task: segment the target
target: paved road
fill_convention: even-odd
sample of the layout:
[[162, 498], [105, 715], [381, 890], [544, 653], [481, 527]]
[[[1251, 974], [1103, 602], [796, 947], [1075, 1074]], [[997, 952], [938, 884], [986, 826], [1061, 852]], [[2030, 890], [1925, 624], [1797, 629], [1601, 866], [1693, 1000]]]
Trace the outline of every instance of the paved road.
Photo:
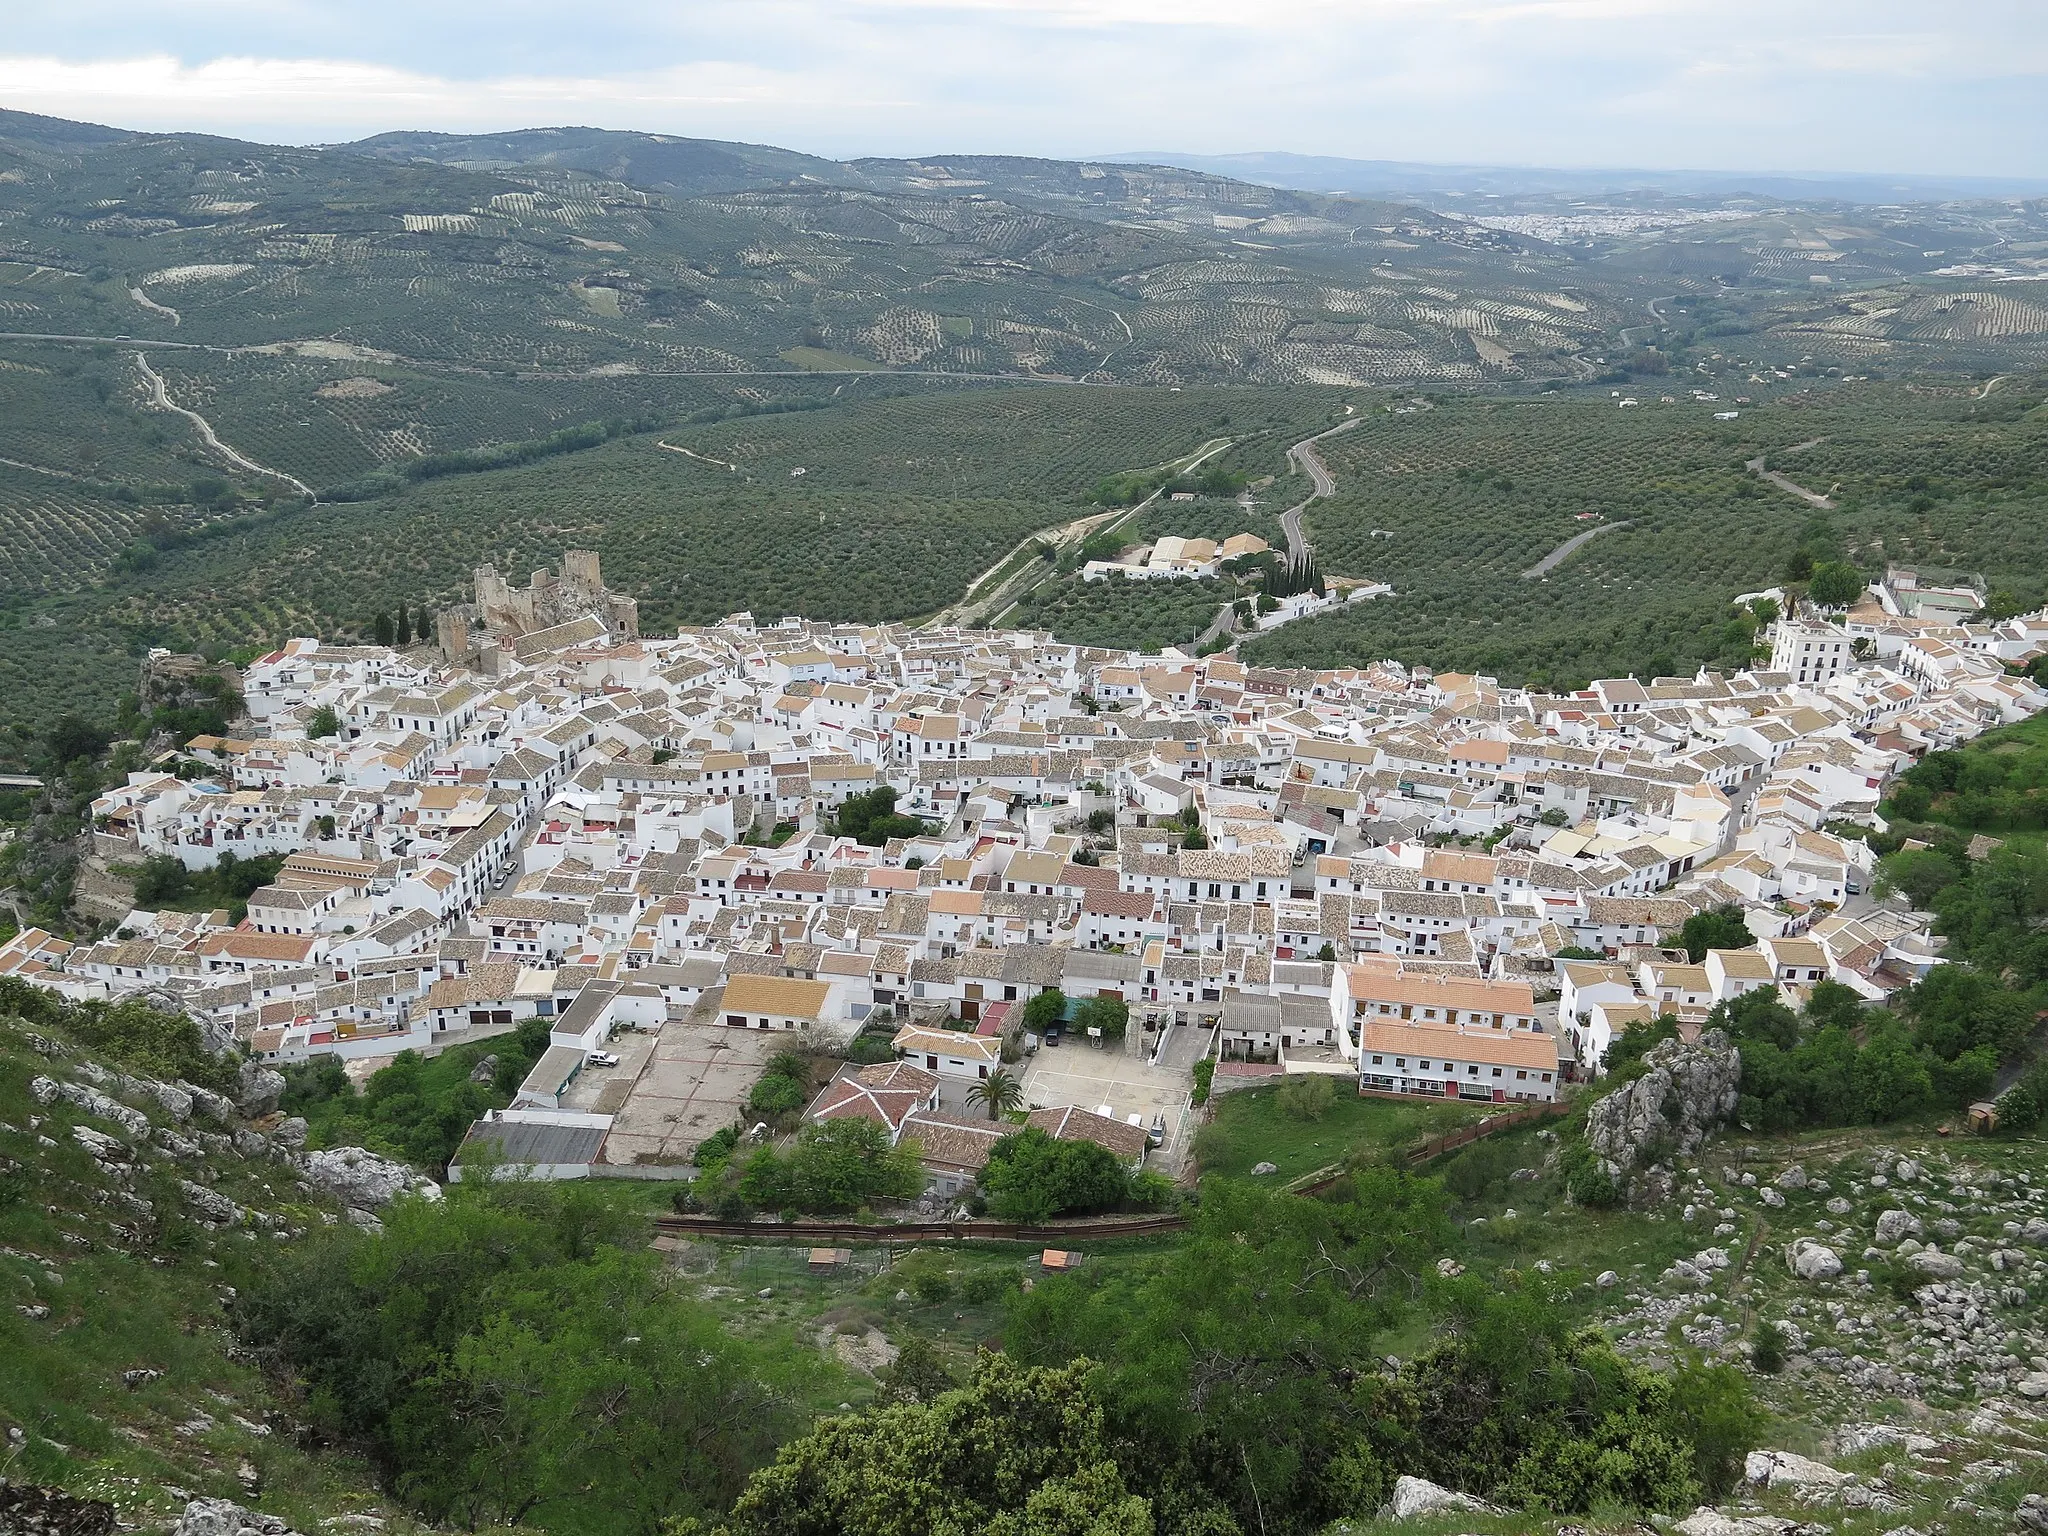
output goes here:
[[1335, 494], [1334, 478], [1314, 450], [1314, 445], [1324, 439], [1355, 428], [1363, 418], [1355, 417], [1289, 447], [1288, 458], [1308, 473], [1312, 483], [1311, 494], [1282, 514], [1282, 522], [1287, 538], [1290, 564], [1305, 559], [1311, 548], [1301, 526], [1301, 514], [1312, 501]]
[[1535, 566], [1522, 572], [1521, 577], [1525, 580], [1541, 578], [1560, 564], [1579, 548], [1602, 534], [1631, 526], [1631, 522], [1626, 520], [1616, 523], [1602, 524], [1574, 536], [1550, 552]]
[[239, 349], [203, 344], [114, 336], [113, 337], [46, 333], [20, 333], [0, 332], [0, 341], [38, 341], [64, 344], [117, 345], [126, 347], [179, 350], [196, 350], [229, 354]]
[[252, 460], [222, 442], [204, 417], [173, 402], [168, 395], [164, 380], [139, 352], [133, 355], [138, 367], [152, 390], [152, 403], [158, 408], [182, 415], [193, 423], [207, 445], [236, 466], [248, 472], [284, 481], [310, 498], [315, 496], [314, 489], [295, 477]]
[[[953, 625], [970, 626], [999, 614], [1031, 587], [1046, 578], [1054, 568], [1041, 561], [1027, 561], [989, 592], [948, 606], [918, 627], [930, 629]], [[1118, 521], [1133, 520], [1164, 493], [1161, 486], [1134, 507], [1092, 514], [1057, 527], [1032, 533], [968, 585], [968, 594], [1028, 546], [1045, 541], [1058, 550]], [[1178, 470], [1189, 474], [1214, 455], [1229, 447], [1233, 439], [1224, 438], [1208, 441]]]

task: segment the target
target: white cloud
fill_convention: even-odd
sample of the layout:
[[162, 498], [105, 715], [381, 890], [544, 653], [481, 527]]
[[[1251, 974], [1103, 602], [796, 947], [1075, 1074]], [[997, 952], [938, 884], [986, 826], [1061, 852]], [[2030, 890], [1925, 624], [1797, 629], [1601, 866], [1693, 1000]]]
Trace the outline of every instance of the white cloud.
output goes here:
[[984, 151], [1066, 154], [1143, 146], [1213, 152], [1273, 149], [1389, 159], [2048, 173], [2048, 11], [2032, 0], [1818, 0], [1122, 0], [610, 0], [600, 18], [554, 0], [96, 0], [88, 15], [71, 0], [17, 0], [0, 59], [0, 104], [151, 129], [187, 128], [306, 143], [405, 127], [479, 130], [568, 123], [763, 140], [831, 154]]

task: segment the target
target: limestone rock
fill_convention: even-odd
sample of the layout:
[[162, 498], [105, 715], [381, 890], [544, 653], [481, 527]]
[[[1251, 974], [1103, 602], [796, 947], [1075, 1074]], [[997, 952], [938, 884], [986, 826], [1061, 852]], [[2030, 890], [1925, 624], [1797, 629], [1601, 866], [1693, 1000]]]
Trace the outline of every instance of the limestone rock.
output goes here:
[[1948, 1280], [1960, 1277], [1964, 1271], [1963, 1262], [1958, 1258], [1931, 1247], [1913, 1254], [1904, 1261], [1907, 1267], [1936, 1280]]
[[196, 1112], [213, 1120], [224, 1123], [231, 1122], [235, 1114], [234, 1101], [220, 1094], [181, 1080], [175, 1085], [188, 1095]]
[[1604, 1290], [1613, 1288], [1619, 1284], [1619, 1276], [1614, 1270], [1605, 1270], [1596, 1278], [1595, 1283], [1597, 1288]]
[[1681, 1536], [1780, 1536], [1796, 1528], [1793, 1522], [1780, 1517], [1768, 1516], [1736, 1517], [1703, 1505], [1690, 1515], [1670, 1528]]
[[1840, 1257], [1834, 1250], [1810, 1238], [1800, 1237], [1787, 1247], [1787, 1262], [1793, 1273], [1803, 1280], [1815, 1282], [1833, 1279], [1842, 1274], [1843, 1266]]
[[309, 1133], [309, 1123], [302, 1117], [295, 1116], [286, 1118], [271, 1133], [272, 1142], [277, 1146], [288, 1151], [296, 1151], [304, 1147]]
[[1673, 1184], [1669, 1178], [1643, 1178], [1646, 1171], [1670, 1158], [1696, 1155], [1710, 1133], [1733, 1114], [1739, 1097], [1741, 1057], [1724, 1032], [1712, 1029], [1691, 1044], [1672, 1039], [1658, 1045], [1645, 1055], [1643, 1075], [1593, 1104], [1586, 1122], [1586, 1142], [1632, 1203], [1650, 1203]]
[[1817, 1488], [1838, 1488], [1849, 1482], [1849, 1475], [1826, 1465], [1786, 1451], [1759, 1450], [1748, 1453], [1745, 1462], [1745, 1477], [1748, 1482], [1766, 1487]]
[[1499, 1513], [1496, 1508], [1470, 1495], [1446, 1488], [1424, 1479], [1408, 1476], [1397, 1477], [1390, 1501], [1381, 1513], [1383, 1518], [1402, 1520], [1445, 1511], [1466, 1511], [1486, 1513]]
[[229, 1500], [203, 1498], [190, 1501], [180, 1519], [172, 1529], [171, 1536], [288, 1536], [288, 1528], [283, 1520], [275, 1516], [251, 1511]]
[[2036, 1532], [2048, 1533], [2048, 1500], [2038, 1493], [2029, 1493], [2023, 1497], [2013, 1514], [2015, 1522]]
[[1805, 1190], [1809, 1183], [1808, 1177], [1802, 1166], [1795, 1164], [1782, 1171], [1774, 1182], [1780, 1190], [1790, 1191]]
[[440, 1187], [403, 1164], [356, 1146], [308, 1152], [298, 1162], [304, 1177], [351, 1208], [375, 1212], [405, 1193], [416, 1193], [437, 1198]]
[[57, 1095], [86, 1113], [118, 1125], [131, 1140], [146, 1138], [150, 1131], [150, 1121], [145, 1114], [114, 1099], [100, 1090], [69, 1082], [55, 1084]]
[[1923, 1228], [1920, 1218], [1904, 1209], [1894, 1208], [1885, 1211], [1878, 1218], [1874, 1240], [1877, 1246], [1890, 1248], [1900, 1242], [1903, 1238], [1921, 1235]]
[[493, 1053], [485, 1056], [475, 1065], [468, 1079], [473, 1084], [487, 1086], [494, 1080], [499, 1058]]
[[258, 1119], [276, 1111], [286, 1088], [286, 1081], [281, 1073], [253, 1061], [243, 1061], [240, 1069], [236, 1099], [239, 1109], [247, 1118]]
[[1255, 1176], [1269, 1175], [1277, 1172], [1277, 1166], [1269, 1161], [1261, 1161], [1251, 1168], [1250, 1173]]
[[180, 1180], [180, 1188], [188, 1204], [209, 1220], [231, 1225], [239, 1225], [244, 1214], [242, 1208], [229, 1198], [212, 1189], [188, 1180]]

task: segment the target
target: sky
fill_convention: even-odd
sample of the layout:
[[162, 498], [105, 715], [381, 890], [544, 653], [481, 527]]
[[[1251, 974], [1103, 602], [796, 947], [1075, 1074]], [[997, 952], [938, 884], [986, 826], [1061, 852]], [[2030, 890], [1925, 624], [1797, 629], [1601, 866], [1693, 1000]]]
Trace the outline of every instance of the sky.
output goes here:
[[2041, 0], [601, 0], [8, 0], [0, 42], [0, 106], [145, 130], [194, 130], [279, 143], [335, 142], [399, 128], [466, 132], [577, 124], [769, 143], [831, 156], [996, 152], [1072, 157], [1145, 149], [1205, 154], [1268, 151], [1444, 163], [2048, 177], [2048, 4]]

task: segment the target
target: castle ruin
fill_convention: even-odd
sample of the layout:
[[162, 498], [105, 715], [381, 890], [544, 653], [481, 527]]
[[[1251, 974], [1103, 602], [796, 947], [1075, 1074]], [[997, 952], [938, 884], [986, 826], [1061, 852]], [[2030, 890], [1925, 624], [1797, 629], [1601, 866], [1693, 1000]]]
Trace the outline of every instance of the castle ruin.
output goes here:
[[604, 586], [598, 553], [587, 550], [566, 550], [559, 578], [545, 567], [533, 571], [525, 588], [514, 587], [489, 563], [474, 569], [474, 602], [442, 610], [436, 618], [438, 645], [444, 660], [494, 673], [496, 658], [509, 651], [519, 656], [607, 638], [615, 643], [638, 637], [637, 600]]

